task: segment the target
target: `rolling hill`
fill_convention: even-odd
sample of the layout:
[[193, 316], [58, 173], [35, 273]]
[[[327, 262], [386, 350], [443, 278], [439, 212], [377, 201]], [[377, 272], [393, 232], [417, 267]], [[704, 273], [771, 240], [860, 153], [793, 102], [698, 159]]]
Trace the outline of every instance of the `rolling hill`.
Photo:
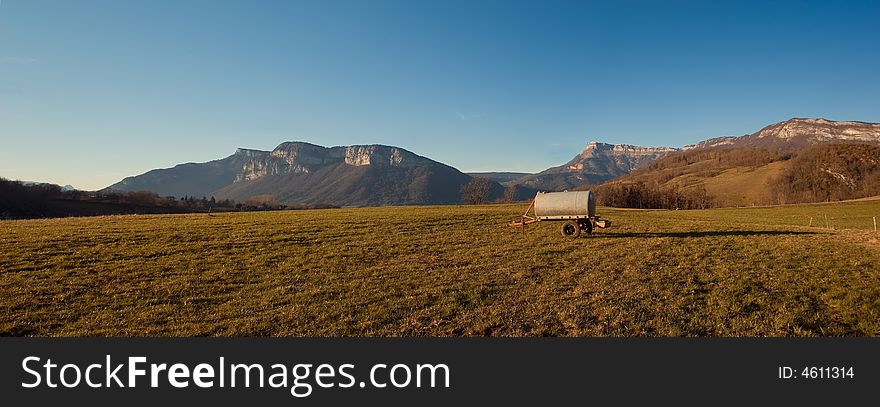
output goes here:
[[719, 147], [685, 151], [659, 160], [643, 168], [598, 187], [600, 200], [605, 204], [616, 206], [661, 207], [672, 209], [692, 206], [682, 203], [693, 198], [704, 199], [704, 206], [722, 207], [796, 203], [826, 202], [860, 198], [880, 194], [880, 145], [848, 143], [844, 144], [817, 144], [795, 154], [758, 148], [739, 147], [735, 148]]

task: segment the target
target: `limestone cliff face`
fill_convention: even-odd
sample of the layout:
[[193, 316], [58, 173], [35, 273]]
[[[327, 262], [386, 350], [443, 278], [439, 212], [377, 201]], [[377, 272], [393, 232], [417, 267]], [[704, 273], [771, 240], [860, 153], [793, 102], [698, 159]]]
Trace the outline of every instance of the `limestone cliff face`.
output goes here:
[[553, 191], [571, 189], [584, 184], [597, 184], [627, 174], [634, 169], [652, 162], [658, 158], [679, 150], [671, 147], [647, 147], [623, 144], [613, 144], [594, 142], [589, 143], [584, 150], [567, 163], [561, 166], [551, 168], [536, 174], [527, 176], [517, 180], [517, 184], [540, 190]]
[[[459, 203], [461, 186], [470, 181], [471, 177], [451, 167], [397, 147], [378, 145], [363, 145], [324, 147], [302, 142], [287, 142], [264, 154], [249, 154], [237, 167], [234, 181], [211, 192], [218, 198], [227, 198], [242, 202], [255, 195], [271, 194], [283, 204], [331, 204], [341, 206], [358, 206]], [[496, 197], [501, 195], [504, 187], [493, 182], [491, 194]], [[533, 190], [523, 189], [521, 198], [534, 194]]]
[[789, 151], [796, 151], [813, 145], [833, 143], [880, 143], [880, 123], [871, 123], [851, 121], [833, 121], [825, 119], [801, 118], [795, 118], [770, 125], [752, 134], [739, 137], [729, 136], [711, 139], [692, 145], [686, 146], [685, 149], [721, 147], [753, 147]]
[[345, 163], [353, 166], [370, 165], [385, 165], [401, 167], [418, 165], [426, 163], [425, 159], [400, 148], [376, 145], [360, 146], [334, 147], [334, 149], [342, 149]]
[[804, 137], [816, 142], [841, 141], [874, 142], [880, 142], [880, 123], [871, 123], [848, 121], [837, 122], [824, 119], [808, 119], [797, 118], [774, 124], [766, 127], [751, 136], [756, 139], [772, 138], [785, 139], [793, 139], [799, 137]]
[[606, 169], [610, 172], [619, 172], [628, 173], [633, 169], [648, 163], [664, 155], [679, 149], [668, 147], [646, 147], [623, 144], [613, 144], [601, 143], [593, 141], [589, 143], [585, 149], [566, 165], [566, 169], [571, 172], [580, 172], [593, 169], [601, 170]]
[[264, 151], [240, 149], [235, 153], [243, 155], [244, 161], [236, 177], [235, 182], [255, 180], [266, 176], [292, 173], [297, 174], [307, 174], [312, 173], [322, 167], [343, 163], [352, 166], [366, 166], [371, 165], [401, 167], [409, 167], [427, 164], [431, 161], [400, 148], [380, 145], [364, 145], [325, 147], [303, 142], [284, 142], [269, 152]]
[[[459, 202], [461, 186], [470, 181], [471, 177], [449, 166], [417, 155], [401, 148], [381, 145], [363, 145], [327, 147], [301, 142], [284, 142], [271, 151], [240, 149], [228, 157], [204, 163], [188, 163], [169, 168], [153, 170], [140, 175], [127, 178], [107, 188], [122, 191], [152, 191], [164, 196], [215, 196], [218, 200], [227, 198], [242, 202], [256, 195], [271, 194], [283, 204], [327, 204], [346, 206], [446, 204]], [[501, 185], [493, 182], [492, 198], [500, 196], [504, 189]], [[522, 200], [535, 193], [531, 190], [521, 189]]]

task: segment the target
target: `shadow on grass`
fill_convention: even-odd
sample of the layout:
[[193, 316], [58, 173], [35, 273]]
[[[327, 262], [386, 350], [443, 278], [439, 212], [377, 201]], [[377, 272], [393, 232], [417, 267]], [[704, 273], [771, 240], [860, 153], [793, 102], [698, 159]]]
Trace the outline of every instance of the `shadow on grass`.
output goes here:
[[726, 236], [777, 236], [800, 235], [813, 235], [817, 234], [816, 232], [802, 231], [694, 231], [690, 232], [643, 232], [621, 233], [605, 233], [601, 232], [593, 234], [593, 237], [606, 238], [628, 238], [651, 237], [676, 237], [680, 238], [701, 237]]

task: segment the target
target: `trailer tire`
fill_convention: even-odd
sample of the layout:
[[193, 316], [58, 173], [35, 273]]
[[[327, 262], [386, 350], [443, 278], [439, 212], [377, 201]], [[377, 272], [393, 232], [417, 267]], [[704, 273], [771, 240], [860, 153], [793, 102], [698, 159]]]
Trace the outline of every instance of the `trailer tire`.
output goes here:
[[592, 222], [593, 221], [588, 219], [581, 224], [583, 231], [588, 234], [592, 234], [594, 227]]
[[576, 222], [572, 221], [568, 221], [562, 224], [561, 231], [562, 235], [565, 236], [575, 238], [579, 237], [581, 230], [580, 226]]

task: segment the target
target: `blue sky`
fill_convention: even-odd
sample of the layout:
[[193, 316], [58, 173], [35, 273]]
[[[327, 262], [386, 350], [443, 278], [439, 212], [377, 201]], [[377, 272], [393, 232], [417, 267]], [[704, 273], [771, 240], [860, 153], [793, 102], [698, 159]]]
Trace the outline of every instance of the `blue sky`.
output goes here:
[[327, 146], [376, 143], [396, 145], [465, 170], [537, 171], [566, 162], [592, 140], [616, 143], [678, 146], [721, 135], [741, 135], [792, 117], [823, 117], [834, 120], [880, 121], [880, 2], [799, 2], [457, 1], [67, 1], [1, 0], [0, 19], [0, 177], [64, 183], [91, 190], [150, 169], [226, 157], [237, 147], [269, 149], [286, 140], [303, 140]]

